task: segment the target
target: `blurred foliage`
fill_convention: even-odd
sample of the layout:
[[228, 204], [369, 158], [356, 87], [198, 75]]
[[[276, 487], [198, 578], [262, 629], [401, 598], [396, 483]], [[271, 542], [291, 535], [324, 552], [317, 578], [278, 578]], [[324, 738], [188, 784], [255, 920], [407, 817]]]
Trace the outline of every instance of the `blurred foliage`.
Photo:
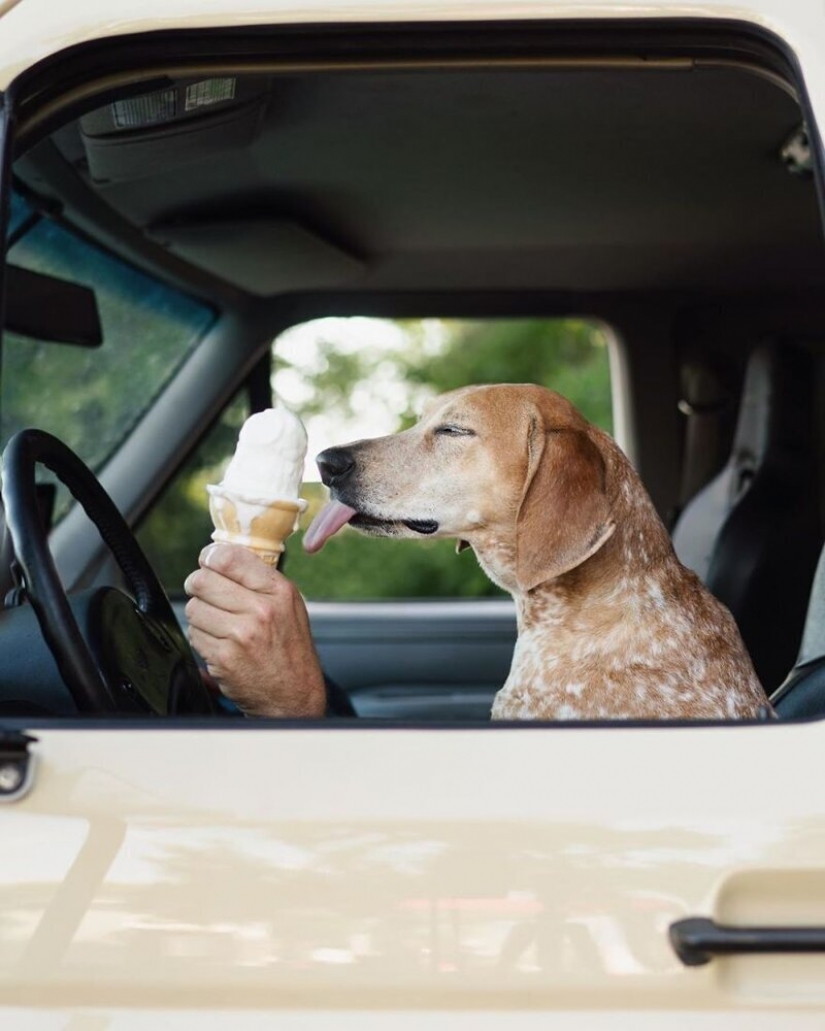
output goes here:
[[[521, 320], [444, 323], [443, 343], [435, 348], [419, 322], [399, 322], [405, 333], [405, 346], [394, 353], [337, 352], [333, 338], [319, 340], [320, 359], [310, 377], [311, 399], [299, 412], [305, 419], [316, 413], [351, 412], [353, 389], [378, 368], [394, 362], [394, 374], [408, 384], [407, 401], [397, 412], [397, 429], [416, 421], [414, 407], [422, 398], [472, 383], [531, 382], [546, 385], [567, 396], [589, 419], [610, 432], [612, 428], [608, 359], [605, 337], [599, 326], [584, 320]], [[485, 577], [470, 550], [457, 555], [454, 541], [396, 540], [364, 537], [345, 526], [317, 555], [307, 555], [300, 546], [303, 531], [325, 500], [328, 492], [319, 484], [305, 484], [303, 492], [310, 505], [298, 532], [289, 540], [283, 568], [309, 599], [355, 599], [500, 596], [501, 592]], [[218, 481], [231, 454], [247, 407], [239, 397], [204, 441], [141, 528], [139, 538], [170, 592], [180, 591], [186, 575], [195, 567], [199, 550], [208, 541], [212, 528], [206, 506], [205, 483]]]
[[196, 567], [199, 551], [210, 542], [213, 526], [207, 505], [206, 484], [220, 482], [225, 468], [234, 451], [239, 431], [249, 413], [249, 404], [245, 392], [241, 392], [232, 401], [186, 462], [137, 530], [137, 538], [165, 587], [171, 594], [180, 593], [186, 576]]
[[300, 414], [304, 420], [334, 409], [353, 415], [353, 386], [368, 378], [372, 370], [371, 356], [367, 353], [340, 352], [334, 339], [323, 338], [318, 341], [318, 369], [312, 376], [313, 395], [302, 405]]
[[[606, 340], [601, 329], [594, 323], [578, 319], [554, 320], [524, 319], [511, 320], [448, 322], [449, 344], [440, 353], [415, 356], [408, 361], [404, 376], [412, 383], [426, 386], [439, 393], [471, 384], [502, 383], [534, 383], [550, 387], [567, 397], [593, 423], [612, 433], [612, 413]], [[410, 424], [416, 420], [415, 412], [404, 412], [403, 422]]]

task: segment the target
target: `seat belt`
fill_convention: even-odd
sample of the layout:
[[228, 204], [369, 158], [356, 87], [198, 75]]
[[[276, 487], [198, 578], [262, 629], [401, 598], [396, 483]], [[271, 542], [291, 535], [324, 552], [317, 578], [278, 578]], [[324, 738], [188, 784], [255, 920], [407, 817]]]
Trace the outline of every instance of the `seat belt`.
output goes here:
[[732, 396], [722, 383], [715, 371], [700, 365], [689, 365], [684, 369], [682, 377], [682, 396], [678, 403], [679, 410], [685, 417], [680, 485], [676, 510], [671, 513], [670, 528], [674, 527], [686, 505], [723, 467], [730, 450], [735, 422], [735, 414]]

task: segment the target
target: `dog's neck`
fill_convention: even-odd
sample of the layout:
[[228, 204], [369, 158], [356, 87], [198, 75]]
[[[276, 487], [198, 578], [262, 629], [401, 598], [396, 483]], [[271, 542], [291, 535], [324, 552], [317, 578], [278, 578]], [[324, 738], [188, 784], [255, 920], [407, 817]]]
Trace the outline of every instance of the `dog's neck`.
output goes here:
[[669, 536], [647, 495], [641, 491], [624, 490], [616, 499], [613, 510], [616, 526], [614, 533], [598, 551], [578, 566], [527, 591], [519, 587], [516, 575], [516, 534], [498, 531], [481, 532], [470, 542], [479, 563], [491, 580], [512, 595], [516, 604], [519, 632], [523, 633], [533, 628], [578, 621], [585, 615], [590, 623], [597, 607], [603, 620], [621, 620], [625, 614], [625, 600], [629, 591], [654, 589], [650, 580], [662, 578], [671, 564], [677, 562]]
[[663, 548], [646, 548], [643, 555], [639, 557], [639, 543], [618, 529], [609, 541], [595, 554], [579, 566], [526, 592], [516, 590], [511, 592], [516, 604], [519, 632], [523, 633], [531, 629], [565, 625], [604, 626], [625, 621], [627, 617], [627, 601], [629, 594], [644, 591], [654, 591], [668, 566], [675, 558], [669, 540]]

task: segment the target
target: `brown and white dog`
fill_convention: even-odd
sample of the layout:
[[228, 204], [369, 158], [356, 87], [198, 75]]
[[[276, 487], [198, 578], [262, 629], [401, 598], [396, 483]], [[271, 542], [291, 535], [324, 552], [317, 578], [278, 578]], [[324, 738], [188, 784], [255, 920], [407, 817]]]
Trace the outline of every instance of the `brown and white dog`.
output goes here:
[[304, 547], [315, 552], [345, 523], [378, 536], [457, 538], [459, 550], [470, 545], [489, 578], [512, 594], [516, 604], [519, 632], [510, 674], [495, 699], [491, 715], [499, 719], [707, 719], [756, 717], [769, 706], [732, 616], [676, 558], [669, 537], [635, 471], [612, 438], [586, 421], [561, 395], [534, 385], [492, 385], [464, 388], [438, 397], [415, 426], [404, 432], [326, 450], [316, 460], [333, 499], [306, 533]]

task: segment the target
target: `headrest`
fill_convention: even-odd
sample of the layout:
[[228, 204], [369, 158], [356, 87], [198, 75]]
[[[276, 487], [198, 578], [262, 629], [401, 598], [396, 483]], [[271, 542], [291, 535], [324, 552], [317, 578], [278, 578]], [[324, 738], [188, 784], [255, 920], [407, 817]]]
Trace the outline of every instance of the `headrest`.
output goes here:
[[711, 561], [723, 526], [761, 468], [773, 459], [782, 459], [786, 464], [796, 451], [802, 456], [809, 454], [812, 429], [813, 407], [810, 401], [813, 372], [811, 355], [795, 346], [764, 343], [754, 349], [747, 362], [731, 454], [724, 468], [686, 506], [673, 533], [673, 542], [680, 561], [707, 582]]

